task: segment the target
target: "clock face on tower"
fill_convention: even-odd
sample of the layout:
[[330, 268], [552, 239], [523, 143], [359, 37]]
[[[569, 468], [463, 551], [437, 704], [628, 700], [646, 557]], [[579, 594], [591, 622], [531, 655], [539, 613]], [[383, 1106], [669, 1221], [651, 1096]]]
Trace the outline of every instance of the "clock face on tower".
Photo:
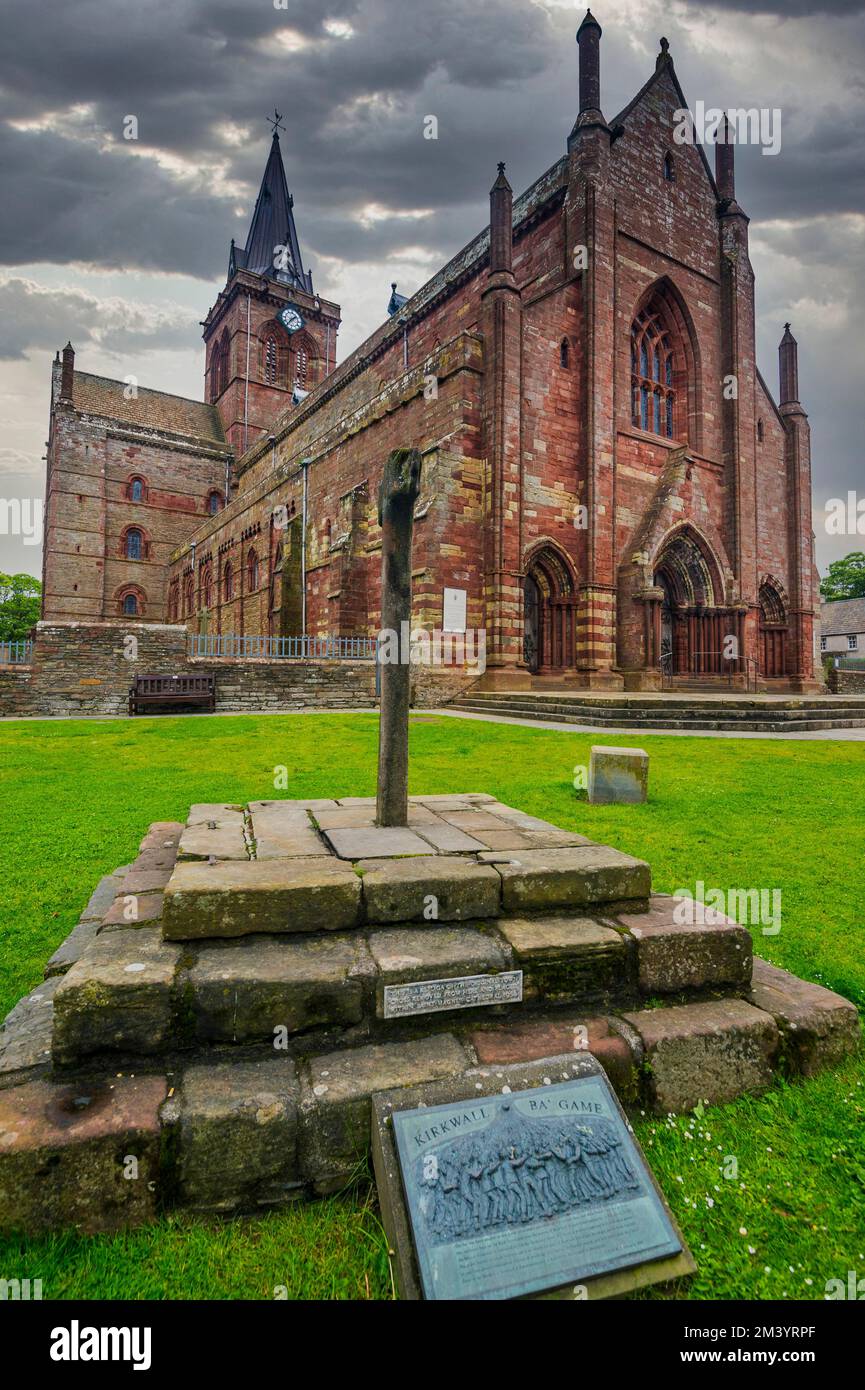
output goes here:
[[304, 325], [304, 321], [297, 309], [290, 305], [286, 305], [278, 314], [278, 319], [288, 333], [293, 334], [300, 330]]

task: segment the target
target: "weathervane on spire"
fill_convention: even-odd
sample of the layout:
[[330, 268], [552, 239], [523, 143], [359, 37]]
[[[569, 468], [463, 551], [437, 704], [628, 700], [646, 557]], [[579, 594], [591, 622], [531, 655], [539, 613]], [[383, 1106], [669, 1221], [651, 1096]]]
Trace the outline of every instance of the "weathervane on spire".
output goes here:
[[285, 128], [281, 123], [281, 115], [275, 107], [274, 110], [274, 119], [266, 118], [268, 122], [272, 125], [275, 136], [280, 129], [285, 133]]

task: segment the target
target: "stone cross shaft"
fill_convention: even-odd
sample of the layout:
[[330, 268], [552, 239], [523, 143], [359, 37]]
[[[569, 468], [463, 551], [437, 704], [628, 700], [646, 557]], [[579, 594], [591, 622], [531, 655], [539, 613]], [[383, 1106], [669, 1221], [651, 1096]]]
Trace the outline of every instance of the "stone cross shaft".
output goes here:
[[403, 649], [402, 633], [411, 629], [411, 559], [414, 504], [419, 492], [421, 461], [419, 451], [412, 449], [398, 449], [391, 452], [386, 463], [379, 495], [379, 521], [382, 531], [381, 608], [381, 631], [396, 634], [396, 642], [388, 642], [389, 651], [397, 648], [399, 659], [380, 666], [380, 725], [377, 793], [377, 823], [381, 826], [407, 826], [408, 798], [408, 723], [410, 696], [410, 677], [409, 652]]

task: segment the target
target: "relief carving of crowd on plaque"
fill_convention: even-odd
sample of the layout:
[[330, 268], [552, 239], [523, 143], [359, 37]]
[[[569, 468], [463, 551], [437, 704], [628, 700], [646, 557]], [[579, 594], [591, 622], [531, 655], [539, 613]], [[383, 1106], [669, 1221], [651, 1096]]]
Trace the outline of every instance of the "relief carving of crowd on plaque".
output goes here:
[[487, 1129], [459, 1138], [419, 1159], [420, 1208], [429, 1240], [440, 1244], [497, 1227], [522, 1224], [556, 1215], [587, 1204], [605, 1202], [625, 1192], [642, 1188], [621, 1149], [621, 1138], [612, 1122], [601, 1116], [534, 1120], [505, 1108]]

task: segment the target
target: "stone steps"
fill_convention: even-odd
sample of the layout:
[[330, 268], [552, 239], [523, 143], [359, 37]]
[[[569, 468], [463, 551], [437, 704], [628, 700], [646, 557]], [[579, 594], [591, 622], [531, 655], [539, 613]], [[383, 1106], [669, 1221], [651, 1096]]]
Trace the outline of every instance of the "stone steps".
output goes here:
[[89, 1231], [141, 1224], [170, 1206], [225, 1212], [260, 1209], [306, 1196], [333, 1193], [349, 1183], [369, 1156], [371, 1097], [377, 1092], [457, 1075], [478, 1092], [552, 1083], [580, 1073], [586, 1053], [600, 1061], [623, 1102], [666, 1113], [764, 1091], [777, 1075], [812, 1075], [818, 1066], [837, 1061], [858, 1046], [859, 1024], [855, 1008], [842, 998], [760, 962], [752, 995], [592, 1015], [571, 1009], [540, 1009], [515, 1019], [457, 1024], [399, 1041], [367, 1043], [294, 1056], [263, 1047], [236, 1060], [214, 1051], [130, 1076], [111, 1068], [71, 1080], [21, 1076], [0, 1094], [0, 1228], [37, 1231], [69, 1226]]
[[53, 983], [53, 1061], [67, 1067], [95, 1055], [146, 1056], [216, 1043], [257, 1043], [320, 1029], [339, 1032], [363, 1025], [371, 1036], [385, 1036], [401, 1023], [399, 1013], [388, 1018], [384, 994], [393, 986], [521, 971], [523, 1005], [562, 1003], [585, 1006], [632, 1002], [655, 995], [747, 988], [751, 978], [751, 940], [748, 931], [732, 921], [715, 926], [682, 926], [675, 921], [676, 900], [655, 896], [646, 912], [624, 912], [620, 906], [591, 917], [575, 912], [510, 915], [468, 924], [378, 927], [352, 931], [285, 936], [251, 935], [243, 938], [178, 943], [164, 940], [158, 923], [103, 931], [59, 981]]
[[[370, 800], [193, 806], [187, 824], [153, 825], [134, 863], [103, 878], [77, 926], [48, 963], [45, 981], [14, 1008], [0, 1032], [0, 1229], [95, 1231], [140, 1224], [173, 1207], [222, 1212], [251, 1211], [341, 1189], [368, 1160], [373, 1094], [457, 1076], [469, 1091], [549, 1084], [601, 1063], [623, 1102], [664, 1113], [762, 1091], [776, 1075], [808, 1076], [850, 1054], [859, 1044], [859, 1017], [849, 1001], [752, 958], [750, 933], [727, 919], [714, 926], [681, 924], [675, 899], [650, 895], [648, 865], [604, 860], [612, 852], [483, 796], [413, 800], [409, 832], [441, 852], [357, 862], [338, 858], [342, 837], [370, 832]], [[321, 917], [313, 930], [287, 929], [268, 888], [249, 886], [260, 873], [283, 894], [287, 864], [305, 875], [326, 850], [338, 881], [354, 878], [357, 917], [337, 928]], [[421, 982], [501, 978], [522, 970], [521, 1001], [398, 1015], [385, 992]], [[238, 872], [247, 876], [239, 892], [263, 898], [232, 909], [213, 887], [197, 896], [194, 921], [211, 933], [175, 938], [164, 930], [171, 882]], [[451, 916], [429, 921], [420, 910], [419, 885], [456, 874]], [[481, 868], [483, 884], [494, 883], [493, 910], [464, 920], [461, 871]], [[234, 920], [256, 910], [252, 934]], [[479, 848], [500, 836], [509, 849]], [[277, 923], [275, 933], [258, 930], [263, 919]]]
[[550, 722], [579, 724], [591, 727], [657, 731], [694, 729], [725, 732], [745, 731], [759, 733], [804, 732], [865, 726], [865, 707], [829, 709], [821, 706], [805, 710], [777, 710], [771, 707], [726, 708], [715, 702], [692, 707], [670, 702], [666, 712], [656, 704], [636, 708], [633, 704], [585, 704], [577, 700], [548, 697], [481, 696], [471, 695], [454, 700], [449, 709]]

